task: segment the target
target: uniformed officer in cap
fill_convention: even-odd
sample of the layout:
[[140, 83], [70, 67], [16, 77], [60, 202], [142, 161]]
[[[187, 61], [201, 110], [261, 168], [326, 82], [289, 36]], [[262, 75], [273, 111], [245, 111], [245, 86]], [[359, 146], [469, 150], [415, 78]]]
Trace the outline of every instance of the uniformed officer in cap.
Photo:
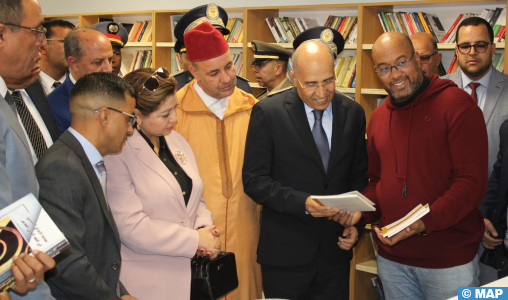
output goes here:
[[179, 56], [180, 60], [180, 66], [183, 72], [184, 71], [188, 71], [189, 66], [190, 62], [188, 59], [187, 52], [184, 43], [178, 40], [175, 43], [174, 49], [176, 54]]
[[121, 66], [122, 58], [121, 48], [123, 48], [127, 42], [128, 38], [128, 33], [126, 29], [120, 24], [113, 22], [105, 21], [92, 25], [91, 28], [95, 29], [105, 34], [109, 39], [111, 43], [113, 50], [113, 55], [111, 63], [112, 65], [112, 73], [118, 75], [125, 75], [120, 73]]
[[[175, 27], [174, 34], [177, 40], [177, 43], [182, 43], [183, 46], [179, 52], [184, 56], [182, 53], [186, 51], [185, 47], [184, 34], [204, 22], [209, 22], [224, 35], [230, 34], [230, 32], [226, 27], [228, 20], [227, 12], [221, 7], [213, 3], [200, 6], [192, 9], [183, 15]], [[184, 70], [177, 73], [171, 74], [177, 81], [177, 88], [180, 89], [188, 83], [194, 78], [188, 70]], [[237, 75], [237, 81], [236, 86], [244, 91], [253, 94], [247, 79]], [[177, 44], [175, 43], [175, 53], [176, 49]]]
[[269, 93], [278, 91], [292, 86], [291, 81], [286, 77], [288, 61], [292, 54], [292, 51], [285, 49], [278, 45], [267, 43], [261, 41], [253, 40], [252, 43], [252, 47], [254, 51], [254, 59], [249, 63], [254, 66], [253, 70], [255, 74], [256, 80], [260, 86], [267, 88], [256, 98], [259, 100], [265, 99]]

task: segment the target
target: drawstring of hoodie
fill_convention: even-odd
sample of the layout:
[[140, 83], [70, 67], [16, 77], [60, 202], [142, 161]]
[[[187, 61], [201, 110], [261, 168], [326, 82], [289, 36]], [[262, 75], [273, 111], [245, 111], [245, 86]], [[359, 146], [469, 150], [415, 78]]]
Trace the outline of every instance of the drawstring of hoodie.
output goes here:
[[396, 178], [401, 179], [403, 179], [404, 184], [402, 188], [401, 194], [401, 198], [403, 198], [407, 197], [407, 173], [409, 154], [410, 137], [410, 133], [412, 121], [412, 117], [413, 107], [415, 106], [411, 106], [410, 110], [410, 114], [408, 130], [407, 136], [406, 161], [404, 173], [403, 176], [399, 175], [398, 168], [398, 162], [396, 153], [393, 140], [391, 128], [392, 114], [393, 113], [392, 108], [388, 107], [390, 111], [389, 124], [389, 133], [392, 146], [392, 148], [395, 158]]

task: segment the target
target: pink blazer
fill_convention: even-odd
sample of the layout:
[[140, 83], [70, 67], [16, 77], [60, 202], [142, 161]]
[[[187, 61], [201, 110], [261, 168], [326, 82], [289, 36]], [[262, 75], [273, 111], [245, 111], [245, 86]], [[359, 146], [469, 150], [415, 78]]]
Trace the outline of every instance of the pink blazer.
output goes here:
[[187, 163], [180, 162], [182, 168], [192, 180], [192, 193], [186, 207], [180, 186], [172, 174], [138, 132], [134, 129], [134, 134], [128, 138], [121, 154], [108, 156], [104, 158], [107, 171], [107, 198], [118, 228], [122, 244], [121, 252], [122, 260], [120, 279], [131, 295], [140, 299], [190, 299], [190, 260], [196, 252], [199, 238], [196, 229], [201, 226], [207, 226], [212, 224], [211, 214], [207, 209], [202, 198], [203, 186], [193, 152], [186, 140], [178, 133], [174, 131], [165, 137], [170, 151], [174, 156], [178, 151], [185, 155]]

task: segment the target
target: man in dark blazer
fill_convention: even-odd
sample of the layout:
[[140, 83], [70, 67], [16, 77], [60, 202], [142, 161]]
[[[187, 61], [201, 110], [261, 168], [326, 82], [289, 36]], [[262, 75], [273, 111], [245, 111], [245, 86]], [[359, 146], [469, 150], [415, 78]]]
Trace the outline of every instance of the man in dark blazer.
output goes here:
[[132, 133], [135, 118], [132, 114], [135, 106], [135, 91], [123, 79], [111, 73], [100, 72], [83, 76], [76, 84], [70, 96], [70, 111], [72, 118], [71, 126], [53, 145], [40, 160], [36, 166], [36, 173], [41, 185], [39, 201], [72, 245], [58, 257], [55, 272], [47, 273], [47, 281], [53, 296], [57, 299], [135, 299], [128, 294], [119, 281], [121, 261], [119, 235], [105, 195], [106, 173], [102, 160], [105, 155], [121, 152], [127, 136]]
[[[352, 99], [335, 91], [335, 78], [332, 52], [322, 41], [308, 41], [297, 48], [292, 59], [294, 70], [290, 73], [296, 86], [271, 95], [254, 106], [248, 130], [243, 170], [244, 191], [255, 201], [263, 206], [260, 237], [257, 254], [257, 259], [262, 268], [264, 294], [268, 298], [307, 299], [348, 299], [350, 261], [352, 257], [351, 248], [358, 238], [358, 231], [354, 226], [346, 229], [330, 220], [337, 210], [318, 205], [310, 195], [333, 195], [356, 190], [362, 191], [367, 184], [367, 156], [365, 138], [365, 116], [363, 108]], [[315, 132], [319, 127], [326, 135], [321, 139], [317, 138]], [[321, 36], [330, 37], [331, 32], [327, 32]]]
[[487, 249], [483, 255], [482, 260], [489, 262], [489, 266], [494, 267], [495, 270], [503, 270], [497, 274], [499, 278], [508, 275], [508, 257], [505, 256], [508, 239], [506, 236], [507, 232], [508, 180], [508, 151], [508, 120], [503, 122], [499, 130], [500, 144], [496, 162], [493, 167], [493, 171], [490, 176], [487, 192], [479, 208], [483, 212], [486, 230], [490, 234], [483, 237], [482, 242], [483, 246]]
[[25, 89], [38, 111], [44, 122], [45, 126], [50, 134], [53, 142], [55, 142], [58, 138], [60, 136], [57, 125], [51, 111], [48, 101], [46, 97], [42, 86], [39, 80], [37, 80], [30, 86]]

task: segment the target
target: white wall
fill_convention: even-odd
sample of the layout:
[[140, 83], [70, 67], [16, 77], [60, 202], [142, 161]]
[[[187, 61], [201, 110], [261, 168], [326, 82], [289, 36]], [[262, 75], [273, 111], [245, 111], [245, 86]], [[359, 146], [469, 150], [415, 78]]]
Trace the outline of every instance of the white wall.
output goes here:
[[[162, 10], [185, 9], [190, 9], [197, 6], [213, 2], [223, 7], [231, 8], [235, 7], [270, 6], [303, 5], [329, 4], [352, 3], [356, 0], [319, 0], [315, 1], [309, 0], [258, 0], [250, 1], [244, 0], [240, 1], [228, 0], [189, 0], [185, 1], [179, 0], [39, 0], [44, 15], [66, 14], [78, 14], [85, 13], [108, 12], [134, 11], [143, 10]], [[361, 3], [384, 2], [387, 0], [359, 0], [355, 1]], [[395, 2], [401, 0], [391, 0]]]

